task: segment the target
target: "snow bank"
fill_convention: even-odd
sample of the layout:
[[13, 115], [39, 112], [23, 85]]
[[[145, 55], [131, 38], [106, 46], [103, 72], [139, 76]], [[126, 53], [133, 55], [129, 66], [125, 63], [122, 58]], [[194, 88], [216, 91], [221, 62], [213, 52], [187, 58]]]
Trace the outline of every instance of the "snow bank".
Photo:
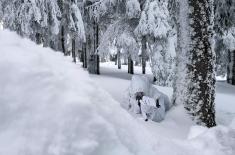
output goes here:
[[[37, 46], [33, 43], [25, 39], [22, 39], [13, 33], [6, 31], [0, 31], [0, 91], [0, 155], [87, 155], [157, 155], [155, 154], [165, 155], [169, 154], [174, 155], [178, 154], [183, 155], [218, 155], [235, 154], [234, 147], [235, 136], [234, 135], [234, 130], [228, 127], [208, 129], [195, 135], [192, 139], [179, 140], [173, 139], [165, 139], [161, 136], [157, 137], [153, 135], [161, 135], [161, 133], [152, 133], [137, 119], [132, 117], [123, 109], [104, 91], [95, 85], [86, 72], [76, 65], [72, 63], [70, 58], [66, 58], [62, 54], [54, 52], [48, 49]], [[209, 142], [213, 139], [213, 143]]]
[[6, 31], [0, 31], [0, 47], [1, 45], [0, 69], [0, 155], [16, 155], [20, 154], [41, 155], [103, 155], [133, 155], [137, 154], [142, 155], [146, 154], [150, 155], [155, 153], [152, 148], [154, 144], [151, 139], [151, 135], [147, 133], [143, 127], [141, 126], [114, 101], [106, 92], [95, 86], [90, 79], [88, 74], [79, 67], [71, 62], [71, 58], [65, 58], [62, 54], [54, 52], [48, 49], [37, 46], [33, 43], [25, 39], [22, 39], [13, 33]]
[[189, 135], [189, 143], [192, 147], [199, 148], [202, 150], [204, 150], [203, 154], [225, 154], [230, 155], [234, 154], [235, 150], [235, 130], [227, 128], [228, 127], [223, 126], [219, 126], [209, 129], [203, 127], [195, 126], [193, 127], [192, 127], [190, 132]]

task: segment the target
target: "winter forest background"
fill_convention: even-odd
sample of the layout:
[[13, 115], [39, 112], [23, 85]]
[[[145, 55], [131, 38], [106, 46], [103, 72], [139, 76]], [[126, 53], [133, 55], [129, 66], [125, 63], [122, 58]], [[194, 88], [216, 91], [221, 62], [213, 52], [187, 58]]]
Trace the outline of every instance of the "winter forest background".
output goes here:
[[[15, 90], [17, 86], [9, 81], [9, 87], [6, 83], [13, 75], [7, 69], [11, 62], [18, 62], [13, 67], [14, 77], [22, 76], [16, 72], [17, 66], [26, 64], [31, 54], [24, 54], [26, 62], [17, 60], [22, 57], [13, 53], [9, 54], [8, 49], [14, 51], [10, 46], [14, 47], [19, 45], [20, 49], [28, 50], [32, 53], [34, 49], [49, 50], [63, 54], [64, 58], [51, 54], [43, 56], [46, 65], [53, 64], [52, 74], [60, 73], [57, 78], [62, 82], [52, 80], [45, 87], [51, 84], [55, 85], [56, 97], [60, 98], [59, 105], [55, 105], [57, 111], [53, 113], [47, 109], [48, 117], [62, 113], [58, 117], [63, 123], [73, 123], [75, 117], [78, 125], [70, 126], [74, 129], [63, 128], [65, 133], [55, 134], [55, 149], [43, 151], [46, 147], [43, 139], [31, 147], [22, 147], [24, 142], [28, 144], [27, 138], [14, 144], [15, 151], [10, 154], [20, 154], [18, 150], [31, 154], [111, 154], [150, 154], [154, 153], [167, 154], [188, 154], [189, 152], [197, 154], [235, 154], [235, 86], [235, 36], [235, 0], [229, 0], [0, 0], [0, 25], [4, 30], [0, 34], [0, 54], [2, 49], [2, 61], [0, 58], [0, 74], [4, 76], [0, 80], [0, 103], [3, 110], [0, 110], [0, 123], [2, 124], [22, 108], [26, 108], [30, 105], [24, 103], [31, 103], [31, 99], [21, 100], [25, 94], [20, 91], [16, 93]], [[161, 123], [153, 122], [146, 127], [146, 122], [133, 120], [136, 116], [129, 116], [127, 111], [123, 111], [120, 105], [131, 96], [131, 92], [122, 92], [122, 86], [126, 88], [134, 74], [149, 78], [152, 86], [150, 91], [154, 97], [163, 92], [165, 99], [169, 97], [169, 105], [173, 106], [167, 110], [166, 118]], [[71, 102], [87, 102], [97, 103], [103, 101], [104, 105], [100, 104], [91, 106], [97, 116], [81, 112], [85, 105], [79, 104], [78, 109], [79, 116], [73, 111], [68, 117], [63, 110], [64, 103]], [[112, 117], [104, 124], [100, 119], [101, 125], [97, 125], [97, 132], [87, 132], [93, 127], [77, 120], [81, 118], [87, 119], [85, 115], [97, 119], [101, 117]], [[7, 141], [0, 141], [0, 147], [5, 145], [6, 149], [0, 149], [0, 154], [6, 154], [8, 150], [4, 143], [10, 141], [9, 134], [13, 138], [19, 135], [16, 131], [7, 130], [7, 134], [2, 133], [0, 124], [0, 136]], [[169, 137], [160, 140], [163, 146], [157, 151], [153, 149], [158, 142], [152, 140], [160, 137], [161, 133], [150, 135], [155, 132], [165, 132]], [[112, 97], [108, 96], [100, 89], [89, 89], [93, 85], [85, 79], [91, 79], [105, 88]], [[87, 75], [80, 68], [74, 68], [73, 64], [67, 64], [67, 58], [72, 57], [72, 61], [86, 70], [91, 74]], [[49, 95], [54, 91], [48, 91], [43, 101], [37, 102], [38, 96], [32, 99], [35, 103], [49, 103]], [[188, 141], [180, 142], [175, 135], [179, 134], [186, 135], [189, 131]], [[30, 137], [36, 137], [39, 129], [32, 127]], [[59, 126], [58, 124], [52, 128], [45, 125], [45, 133], [52, 134], [51, 130]], [[137, 80], [136, 85], [133, 77], [129, 90], [142, 83]], [[101, 130], [107, 131], [112, 136], [111, 140], [106, 139]], [[141, 132], [136, 129], [144, 130], [143, 138], [149, 137], [147, 144], [142, 141]], [[15, 36], [6, 30], [15, 32], [22, 37], [15, 41]], [[119, 101], [118, 105], [109, 105], [107, 101], [114, 102], [112, 98]], [[34, 42], [37, 46], [21, 40], [23, 38], [29, 39]], [[119, 121], [118, 115], [124, 115], [127, 121]], [[83, 141], [90, 133], [94, 134], [91, 139]], [[105, 76], [117, 77], [123, 80], [113, 80]], [[38, 64], [37, 70], [48, 70]], [[114, 129], [107, 127], [109, 122], [117, 133], [112, 135]], [[5, 42], [4, 35], [8, 35], [12, 37]], [[39, 80], [47, 78], [47, 74], [42, 74]], [[10, 103], [20, 103], [16, 106], [8, 107]], [[136, 146], [130, 142], [132, 138], [137, 142]], [[166, 147], [174, 146], [171, 153]], [[40, 90], [34, 81], [33, 88]], [[63, 136], [70, 132], [72, 134], [63, 139]], [[73, 138], [72, 133], [81, 132]], [[116, 128], [123, 128], [126, 132], [120, 131]], [[65, 75], [67, 80], [59, 78]], [[62, 139], [57, 139], [56, 136], [62, 136]], [[169, 141], [172, 137], [178, 140]], [[155, 88], [161, 90], [154, 93]], [[105, 148], [101, 143], [109, 145]], [[59, 120], [53, 119], [54, 124]], [[12, 84], [12, 90], [8, 90]], [[175, 128], [175, 132], [169, 131]], [[211, 145], [209, 141], [215, 141]], [[130, 125], [132, 121], [137, 122]], [[34, 64], [33, 60], [29, 65]], [[22, 128], [22, 132], [27, 125]], [[23, 48], [27, 46], [31, 48]]]

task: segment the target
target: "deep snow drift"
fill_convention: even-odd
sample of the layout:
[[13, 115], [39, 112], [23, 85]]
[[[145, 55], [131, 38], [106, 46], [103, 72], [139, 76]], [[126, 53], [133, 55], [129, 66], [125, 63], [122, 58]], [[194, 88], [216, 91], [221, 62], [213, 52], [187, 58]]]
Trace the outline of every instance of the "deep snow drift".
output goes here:
[[220, 126], [212, 129], [208, 129], [196, 126], [192, 128], [188, 139], [181, 140], [158, 138], [152, 133], [142, 124], [123, 109], [120, 106], [110, 95], [101, 89], [92, 81], [87, 73], [81, 68], [71, 63], [71, 59], [49, 49], [43, 48], [25, 39], [22, 39], [13, 33], [6, 31], [0, 31], [0, 112], [0, 155], [102, 155], [129, 155], [182, 154], [188, 155], [189, 154], [209, 154], [213, 155], [220, 154], [235, 154], [235, 130], [234, 132], [235, 123], [229, 127]]

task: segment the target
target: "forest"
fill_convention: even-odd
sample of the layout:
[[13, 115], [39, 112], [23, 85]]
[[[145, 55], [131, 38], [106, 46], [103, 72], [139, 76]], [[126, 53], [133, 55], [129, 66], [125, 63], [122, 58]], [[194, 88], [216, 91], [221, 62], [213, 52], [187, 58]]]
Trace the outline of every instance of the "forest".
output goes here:
[[0, 154], [63, 155], [131, 155], [174, 154], [233, 155], [235, 151], [235, 0], [230, 0], [0, 0], [0, 110]]

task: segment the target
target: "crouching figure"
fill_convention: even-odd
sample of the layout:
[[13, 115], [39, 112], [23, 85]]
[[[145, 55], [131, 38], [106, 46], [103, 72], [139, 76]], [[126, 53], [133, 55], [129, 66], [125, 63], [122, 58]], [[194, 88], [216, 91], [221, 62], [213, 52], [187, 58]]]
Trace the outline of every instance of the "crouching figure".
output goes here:
[[142, 114], [143, 117], [145, 121], [151, 120], [157, 122], [159, 122], [163, 120], [165, 116], [166, 111], [167, 111], [171, 108], [172, 104], [171, 104], [169, 99], [168, 96], [157, 90], [157, 88], [152, 85], [147, 77], [143, 76], [139, 76], [135, 75], [132, 79], [130, 86], [126, 94], [126, 98], [122, 104], [122, 108], [123, 107], [129, 111], [134, 114]]

